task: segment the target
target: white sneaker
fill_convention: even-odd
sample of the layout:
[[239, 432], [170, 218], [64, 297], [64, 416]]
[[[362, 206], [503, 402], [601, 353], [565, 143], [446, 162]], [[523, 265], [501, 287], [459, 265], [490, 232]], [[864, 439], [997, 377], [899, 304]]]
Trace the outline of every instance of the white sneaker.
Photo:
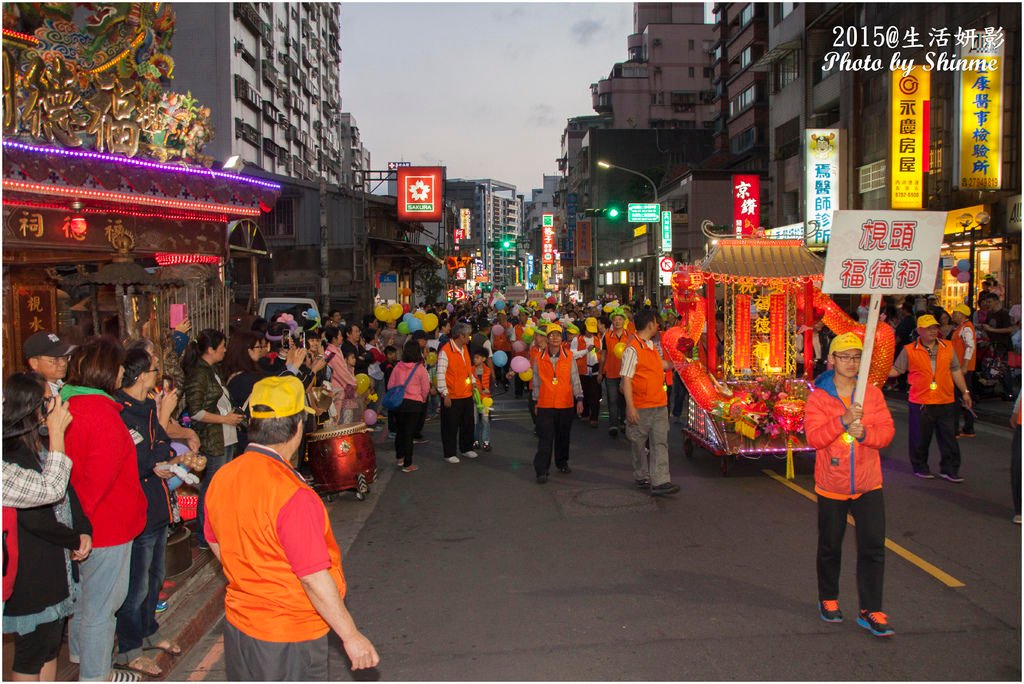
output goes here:
[[463, 456], [470, 459], [475, 459], [479, 456], [478, 455], [475, 451], [471, 450], [466, 452], [465, 452], [461, 455]]
[[1022, 522], [1022, 518], [1020, 514], [1016, 514], [1018, 515], [1014, 515], [1012, 521], [1017, 524], [1021, 524]]
[[460, 459], [456, 456], [452, 456], [444, 459], [446, 461], [450, 463], [459, 463]]

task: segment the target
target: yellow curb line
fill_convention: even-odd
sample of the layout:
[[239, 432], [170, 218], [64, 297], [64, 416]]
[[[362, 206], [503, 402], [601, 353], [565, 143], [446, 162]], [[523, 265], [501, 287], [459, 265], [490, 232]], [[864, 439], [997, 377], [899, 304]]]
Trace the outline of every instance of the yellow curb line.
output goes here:
[[[947, 586], [954, 588], [967, 586], [962, 582], [886, 537], [885, 542], [886, 548], [929, 574]], [[817, 495], [788, 480], [774, 471], [767, 469], [761, 471], [774, 480], [803, 496], [813, 502], [817, 502]], [[848, 516], [848, 522], [851, 526], [855, 526], [852, 516]]]

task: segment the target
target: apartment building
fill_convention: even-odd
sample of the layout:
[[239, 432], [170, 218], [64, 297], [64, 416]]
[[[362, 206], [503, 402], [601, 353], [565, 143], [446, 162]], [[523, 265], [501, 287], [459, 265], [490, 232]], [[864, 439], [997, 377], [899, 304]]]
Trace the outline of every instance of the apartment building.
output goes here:
[[515, 185], [492, 179], [451, 179], [446, 181], [446, 201], [458, 208], [470, 209], [470, 235], [459, 242], [459, 253], [473, 256], [479, 262], [475, 270], [478, 276], [486, 273], [488, 281], [499, 287], [514, 282], [518, 255], [518, 249], [506, 250], [496, 249], [494, 243], [506, 235], [516, 241], [522, 234], [523, 208], [523, 195], [517, 194]]

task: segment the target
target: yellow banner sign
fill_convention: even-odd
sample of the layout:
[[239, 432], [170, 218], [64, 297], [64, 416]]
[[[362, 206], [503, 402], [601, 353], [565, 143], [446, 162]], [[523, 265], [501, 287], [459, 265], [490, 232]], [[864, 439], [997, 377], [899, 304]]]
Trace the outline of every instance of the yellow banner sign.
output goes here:
[[907, 76], [903, 71], [892, 71], [891, 130], [891, 167], [892, 171], [891, 202], [892, 209], [921, 209], [924, 205], [925, 190], [924, 174], [927, 170], [929, 112], [930, 98], [930, 73], [922, 66], [915, 66]]
[[985, 45], [979, 40], [976, 44], [961, 47], [961, 54], [969, 68], [962, 70], [960, 80], [960, 147], [959, 188], [966, 190], [995, 190], [1001, 188], [1001, 178], [1003, 59], [1003, 44], [996, 47]]

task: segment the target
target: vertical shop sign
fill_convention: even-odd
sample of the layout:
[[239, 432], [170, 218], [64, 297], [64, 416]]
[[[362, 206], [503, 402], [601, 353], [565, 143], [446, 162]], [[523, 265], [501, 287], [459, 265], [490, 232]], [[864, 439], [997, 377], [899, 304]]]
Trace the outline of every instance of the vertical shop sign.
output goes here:
[[922, 209], [924, 202], [924, 174], [929, 171], [930, 89], [930, 72], [922, 66], [916, 66], [907, 74], [903, 71], [893, 71], [891, 77], [892, 84], [891, 119], [891, 146], [890, 165], [892, 170], [891, 205], [892, 209]]
[[769, 341], [770, 346], [768, 366], [773, 369], [782, 369], [785, 365], [787, 347], [788, 343], [786, 331], [787, 327], [787, 314], [786, 295], [778, 293], [769, 295], [770, 303], [769, 309], [770, 327]]
[[553, 214], [542, 214], [542, 264], [548, 266], [554, 264], [554, 247], [555, 241], [554, 218]]
[[737, 371], [750, 368], [751, 350], [751, 294], [736, 294], [734, 301], [734, 324], [735, 328], [733, 339], [733, 368]]
[[588, 268], [592, 265], [591, 220], [580, 220], [576, 226], [576, 241], [575, 266], [583, 268]]
[[963, 190], [997, 190], [1001, 188], [1002, 138], [1003, 44], [993, 45], [977, 36], [974, 42], [961, 48], [961, 57], [976, 68], [963, 70], [960, 75], [960, 130], [959, 187]]
[[42, 331], [56, 332], [57, 328], [56, 301], [55, 290], [51, 287], [39, 285], [20, 285], [16, 284], [11, 288], [14, 295], [13, 338], [13, 349], [21, 351], [24, 340], [33, 334]]
[[807, 247], [824, 247], [828, 245], [832, 222], [832, 212], [838, 209], [839, 189], [839, 157], [840, 131], [836, 129], [807, 129], [805, 141], [806, 158], [805, 167], [805, 216], [808, 222], [814, 221], [816, 226], [813, 235], [807, 235]]
[[733, 175], [732, 180], [732, 185], [734, 212], [735, 236], [738, 238], [751, 235], [760, 225], [760, 177], [756, 175]]

